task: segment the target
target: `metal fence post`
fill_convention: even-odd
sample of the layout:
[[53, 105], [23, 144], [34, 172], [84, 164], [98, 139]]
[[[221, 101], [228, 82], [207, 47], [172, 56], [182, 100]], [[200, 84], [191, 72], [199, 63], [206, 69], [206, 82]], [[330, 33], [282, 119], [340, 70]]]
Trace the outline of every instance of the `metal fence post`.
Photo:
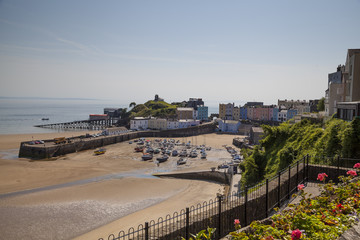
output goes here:
[[269, 205], [268, 207], [269, 203], [268, 204], [269, 200], [269, 181], [270, 180], [266, 179], [266, 198], [265, 202], [266, 201], [265, 205], [266, 211], [266, 218], [268, 217], [268, 213]]
[[147, 222], [145, 222], [145, 240], [148, 240], [149, 238], [149, 223]]
[[303, 160], [303, 183], [305, 183], [306, 177], [305, 169], [306, 157], [304, 157]]
[[281, 205], [281, 191], [280, 193], [281, 189], [281, 172], [279, 172], [278, 175], [278, 205], [279, 209]]
[[338, 179], [338, 178], [340, 174], [340, 159], [338, 155], [337, 158], [337, 181]]
[[190, 216], [190, 211], [188, 207], [186, 209], [186, 225], [185, 229], [186, 233], [185, 234], [186, 240], [190, 239], [189, 238], [189, 236], [190, 230], [189, 232], [190, 218], [189, 220]]
[[297, 167], [296, 180], [296, 185], [300, 184], [299, 183], [299, 161], [297, 161]]
[[291, 166], [289, 166], [288, 171], [288, 199], [290, 199], [290, 192], [291, 190], [290, 189], [291, 185], [290, 187], [291, 173]]
[[246, 224], [243, 226], [247, 226], [247, 210], [248, 194], [248, 188], [246, 185], [245, 190], [245, 195], [244, 210], [244, 216], [245, 220], [244, 224]]
[[307, 182], [309, 181], [309, 160], [310, 156], [307, 154], [306, 168]]
[[222, 235], [221, 222], [221, 211], [222, 213], [221, 207], [222, 195], [219, 195], [218, 198], [218, 226], [219, 236], [218, 238], [219, 240]]

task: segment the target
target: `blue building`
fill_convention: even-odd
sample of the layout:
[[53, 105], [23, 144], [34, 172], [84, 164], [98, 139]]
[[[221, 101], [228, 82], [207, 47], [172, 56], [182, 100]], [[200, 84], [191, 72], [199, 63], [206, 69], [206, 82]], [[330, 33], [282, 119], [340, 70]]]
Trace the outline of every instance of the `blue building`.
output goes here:
[[247, 107], [240, 107], [240, 119], [245, 120], [247, 120]]
[[208, 107], [206, 106], [197, 106], [197, 118], [196, 118], [197, 120], [208, 121]]
[[287, 120], [289, 120], [295, 117], [296, 114], [297, 116], [297, 109], [288, 109], [287, 112]]
[[272, 120], [274, 121], [278, 121], [278, 118], [279, 108], [275, 108], [274, 106], [273, 111], [273, 115]]

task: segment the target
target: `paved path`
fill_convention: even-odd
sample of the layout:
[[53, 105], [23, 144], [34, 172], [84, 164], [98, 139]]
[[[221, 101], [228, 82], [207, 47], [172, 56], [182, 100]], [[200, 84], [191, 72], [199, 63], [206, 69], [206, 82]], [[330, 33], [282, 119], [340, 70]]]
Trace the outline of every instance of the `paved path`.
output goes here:
[[241, 174], [234, 174], [232, 179], [232, 183], [230, 187], [230, 193], [235, 192], [240, 192], [241, 190], [240, 186]]

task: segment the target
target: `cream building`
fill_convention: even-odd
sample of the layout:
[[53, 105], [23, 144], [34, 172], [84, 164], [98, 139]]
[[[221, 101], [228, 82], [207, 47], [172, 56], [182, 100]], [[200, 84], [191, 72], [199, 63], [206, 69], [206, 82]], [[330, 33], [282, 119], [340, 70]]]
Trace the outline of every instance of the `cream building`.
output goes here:
[[152, 118], [150, 120], [149, 118], [148, 124], [148, 128], [154, 130], [166, 130], [167, 128], [167, 121], [166, 119]]
[[194, 108], [177, 108], [176, 110], [177, 118], [180, 119], [194, 119]]

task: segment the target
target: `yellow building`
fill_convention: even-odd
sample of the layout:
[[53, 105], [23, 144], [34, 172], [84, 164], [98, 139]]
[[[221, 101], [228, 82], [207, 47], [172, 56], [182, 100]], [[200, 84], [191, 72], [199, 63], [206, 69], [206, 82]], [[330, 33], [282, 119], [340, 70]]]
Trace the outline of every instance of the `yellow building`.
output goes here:
[[234, 102], [233, 104], [229, 103], [227, 104], [219, 104], [219, 118], [226, 120], [236, 120], [236, 121], [240, 119], [240, 109], [239, 107], [235, 107]]

